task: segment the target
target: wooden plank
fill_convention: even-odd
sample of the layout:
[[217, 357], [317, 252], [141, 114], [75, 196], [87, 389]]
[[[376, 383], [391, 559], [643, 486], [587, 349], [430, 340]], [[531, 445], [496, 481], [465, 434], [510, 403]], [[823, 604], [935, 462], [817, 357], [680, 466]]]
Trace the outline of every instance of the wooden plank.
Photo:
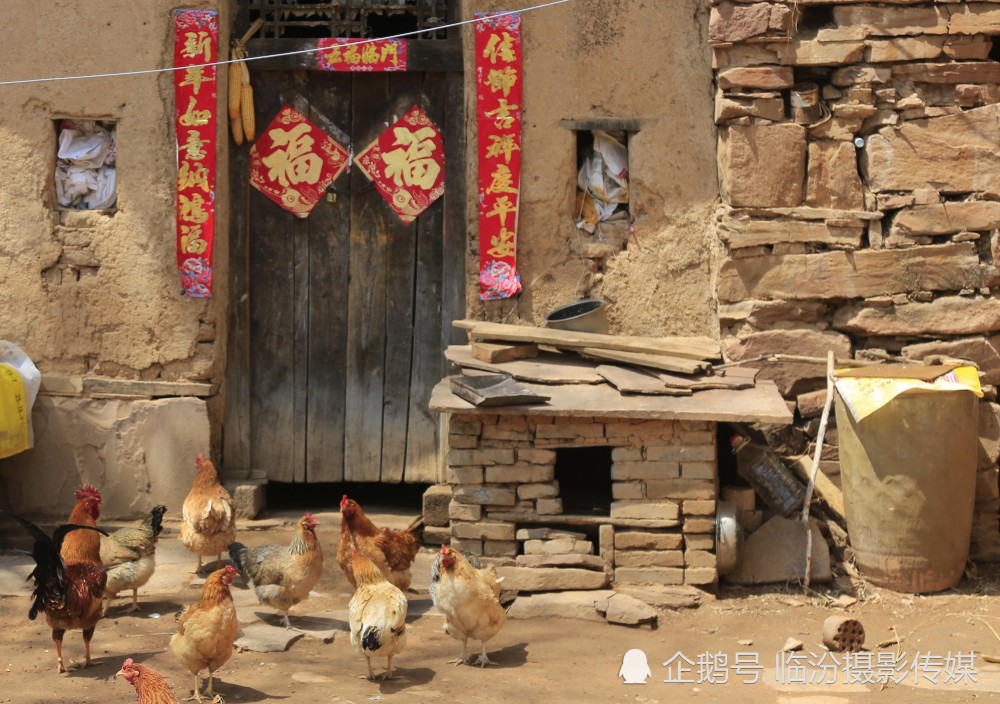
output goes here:
[[[247, 44], [251, 73], [255, 70], [303, 70], [318, 71], [318, 52], [316, 39], [282, 39], [262, 38], [250, 40]], [[407, 40], [407, 71], [417, 72], [440, 71], [461, 71], [463, 64], [461, 38], [443, 40]], [[282, 56], [272, 56], [287, 52], [308, 52]], [[266, 56], [271, 57], [254, 59]]]
[[[349, 175], [343, 174], [328, 190], [328, 196], [318, 203], [308, 217], [310, 256], [309, 286], [310, 290], [308, 357], [308, 397], [306, 435], [306, 482], [341, 482], [344, 477], [344, 451], [347, 342], [348, 338], [347, 283], [349, 276], [350, 219], [351, 193]], [[309, 75], [310, 109], [307, 116], [349, 151], [352, 146], [350, 136], [343, 130], [351, 127], [352, 78], [345, 74], [313, 74]]]
[[[228, 267], [227, 322], [225, 382], [225, 409], [222, 431], [223, 458], [221, 466], [230, 470], [249, 470], [251, 466], [251, 351], [252, 341], [250, 331], [250, 238], [249, 201], [251, 188], [249, 184], [249, 145], [238, 147], [232, 142], [227, 119], [223, 119], [217, 133], [219, 140], [224, 140], [228, 147], [229, 187]], [[241, 3], [233, 24], [244, 32], [248, 23], [248, 10]]]
[[81, 391], [87, 393], [99, 393], [107, 395], [139, 396], [148, 397], [181, 397], [185, 396], [208, 397], [213, 394], [213, 385], [203, 383], [127, 380], [102, 377], [83, 377]]
[[[465, 199], [464, 148], [465, 132], [461, 74], [434, 74], [425, 76], [424, 90], [425, 100], [424, 109], [441, 129], [445, 148], [445, 195], [417, 219], [414, 329], [404, 481], [410, 483], [436, 483], [443, 480], [443, 469], [438, 449], [440, 439], [438, 417], [428, 409], [432, 388], [444, 376], [446, 365], [442, 335], [451, 333], [450, 319], [452, 307], [459, 307], [458, 315], [464, 315], [464, 219], [457, 222], [463, 229], [455, 232], [454, 210], [464, 216]], [[451, 252], [445, 245], [445, 237], [458, 237], [458, 243], [450, 244]], [[451, 261], [457, 255], [458, 263]]]
[[693, 391], [712, 389], [739, 389], [753, 387], [755, 383], [753, 378], [739, 375], [733, 376], [711, 375], [684, 376], [660, 372], [658, 378], [667, 386], [673, 388], [681, 388]]
[[[304, 482], [306, 478], [306, 446], [308, 395], [309, 310], [310, 248], [308, 219], [293, 218], [291, 228], [282, 234], [292, 240], [293, 248], [292, 308], [293, 334], [291, 350], [284, 351], [292, 357], [293, 369], [292, 381], [293, 385], [292, 431], [292, 476], [294, 482]], [[309, 114], [308, 89], [308, 74], [304, 71], [295, 71], [286, 83], [293, 92], [290, 102], [302, 114]]]
[[485, 363], [473, 358], [469, 346], [449, 346], [445, 353], [446, 358], [455, 364], [472, 369], [479, 369], [495, 373], [508, 374], [519, 380], [547, 384], [601, 384], [605, 380], [596, 370], [594, 366], [581, 362], [576, 358], [552, 354], [541, 354], [537, 360], [519, 360], [498, 364]]
[[558, 329], [493, 323], [475, 322], [469, 327], [464, 321], [456, 326], [468, 328], [470, 340], [499, 340], [534, 343], [567, 349], [593, 348], [668, 355], [696, 360], [718, 359], [721, 355], [719, 344], [706, 338], [688, 338], [620, 336], [578, 332]]
[[[453, 321], [464, 318], [467, 314], [467, 270], [478, 271], [478, 256], [470, 257], [467, 211], [469, 200], [466, 164], [468, 146], [465, 139], [467, 134], [464, 72], [453, 72], [446, 75], [446, 111], [444, 117], [446, 160], [445, 168], [446, 176], [444, 202], [442, 302], [441, 318], [443, 323], [440, 350], [444, 350], [449, 344], [465, 344], [467, 336], [451, 327]], [[446, 364], [440, 355], [442, 375], [446, 370]]]
[[[525, 382], [526, 387], [549, 396], [550, 400], [546, 406], [534, 406], [528, 405], [490, 408], [490, 414], [565, 417], [580, 417], [593, 416], [644, 419], [698, 420], [703, 421], [764, 423], [786, 425], [793, 421], [792, 415], [772, 380], [762, 380], [753, 389], [735, 390], [708, 390], [681, 397], [645, 395], [623, 395], [607, 384], [589, 385], [543, 385]], [[435, 387], [431, 400], [431, 410], [447, 413], [477, 413], [476, 407], [454, 395], [445, 379]]]
[[703, 362], [660, 354], [651, 354], [585, 347], [578, 350], [581, 355], [588, 358], [619, 362], [668, 371], [692, 374], [708, 371], [711, 367], [707, 362]]
[[[352, 165], [350, 184], [352, 192], [350, 237], [348, 318], [349, 324], [345, 436], [345, 481], [378, 482], [381, 476], [381, 453], [385, 359], [386, 260], [388, 218], [396, 217], [360, 170]], [[355, 76], [352, 94], [353, 118], [352, 133], [356, 153], [367, 147], [385, 127], [388, 118], [389, 74], [374, 74]]]
[[[415, 272], [417, 223], [405, 224], [391, 212], [384, 222], [387, 245], [385, 284], [386, 289], [385, 324], [385, 359], [381, 471], [380, 480], [384, 483], [398, 483], [402, 481], [405, 468], [414, 332]], [[390, 74], [390, 102], [382, 108], [389, 111], [388, 121], [392, 122], [418, 103], [426, 108], [421, 99], [422, 76], [411, 72]]]
[[[814, 489], [816, 494], [825, 502], [836, 518], [842, 521], [846, 521], [846, 512], [842, 492], [819, 467], [815, 478]], [[788, 467], [804, 482], [808, 484], [812, 471], [812, 458], [804, 455], [787, 460]]]
[[[251, 468], [264, 468], [270, 481], [294, 482], [295, 395], [294, 356], [291, 347], [295, 338], [294, 307], [295, 217], [252, 188], [249, 193], [250, 299], [251, 381]], [[260, 71], [255, 76], [255, 101], [258, 116], [273, 115], [292, 94], [282, 95], [281, 87], [288, 84], [284, 75]]]
[[471, 343], [471, 353], [477, 360], [490, 363], [499, 363], [521, 359], [530, 359], [538, 356], [539, 350], [536, 344], [500, 344], [475, 341]]
[[656, 376], [645, 371], [610, 365], [599, 365], [596, 371], [622, 393], [657, 394], [681, 396], [690, 395], [694, 392], [685, 388], [672, 388], [667, 386]]

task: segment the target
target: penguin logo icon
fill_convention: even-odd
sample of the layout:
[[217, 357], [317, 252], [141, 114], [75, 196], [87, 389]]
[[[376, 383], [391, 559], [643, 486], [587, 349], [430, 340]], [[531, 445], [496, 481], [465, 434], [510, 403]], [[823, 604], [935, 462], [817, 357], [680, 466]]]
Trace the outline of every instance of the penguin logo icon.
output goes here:
[[624, 678], [624, 684], [646, 684], [645, 680], [653, 675], [648, 664], [647, 657], [643, 650], [639, 649], [630, 649], [624, 655], [618, 678]]

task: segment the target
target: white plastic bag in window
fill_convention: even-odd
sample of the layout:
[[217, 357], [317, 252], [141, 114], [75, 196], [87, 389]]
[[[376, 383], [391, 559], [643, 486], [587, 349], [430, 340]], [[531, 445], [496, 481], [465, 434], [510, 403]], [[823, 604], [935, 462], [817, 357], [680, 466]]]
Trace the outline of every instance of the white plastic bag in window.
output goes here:
[[[626, 146], [604, 131], [594, 131], [594, 149], [586, 158], [578, 173], [578, 187], [584, 192], [585, 204], [579, 209], [585, 215], [578, 226], [592, 233], [597, 222], [610, 220], [620, 204], [627, 204], [629, 200], [628, 179], [628, 154]], [[593, 214], [587, 217], [586, 213], [589, 208], [596, 208], [596, 219]]]
[[85, 168], [96, 168], [104, 164], [111, 148], [112, 139], [111, 135], [107, 130], [100, 128], [91, 132], [86, 132], [76, 128], [64, 128], [60, 132], [57, 157], [68, 161], [73, 165]]

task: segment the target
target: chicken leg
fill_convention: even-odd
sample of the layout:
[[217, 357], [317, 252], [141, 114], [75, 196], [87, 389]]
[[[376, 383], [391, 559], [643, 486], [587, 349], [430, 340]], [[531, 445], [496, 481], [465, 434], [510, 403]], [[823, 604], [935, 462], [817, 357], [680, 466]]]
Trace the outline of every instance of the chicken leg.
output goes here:
[[375, 676], [372, 668], [370, 656], [366, 655], [366, 659], [368, 671], [367, 679], [371, 681], [375, 681]]
[[63, 664], [62, 651], [62, 643], [65, 630], [61, 629], [52, 629], [52, 639], [53, 639], [57, 657], [57, 672], [62, 673], [66, 672]]
[[467, 646], [468, 638], [463, 640], [463, 645], [462, 652], [460, 657], [456, 659], [447, 661], [450, 664], [460, 665], [463, 664], [469, 664], [469, 657], [467, 653]]
[[383, 681], [390, 680], [393, 678], [392, 659], [392, 654], [387, 657], [387, 670], [383, 677]]
[[199, 678], [197, 673], [195, 673], [194, 676], [193, 694], [189, 697], [186, 698], [182, 701], [196, 701], [201, 702], [202, 700], [199, 684]]
[[82, 631], [85, 648], [85, 658], [84, 667], [89, 667], [93, 664], [92, 662], [90, 648], [90, 642], [97, 626], [92, 627]]
[[127, 613], [131, 613], [136, 612], [141, 610], [137, 602], [137, 588], [133, 588], [133, 595], [132, 606]]
[[481, 641], [482, 652], [477, 661], [481, 668], [485, 668], [486, 665], [495, 665], [498, 664], [488, 658], [486, 651], [485, 642]]

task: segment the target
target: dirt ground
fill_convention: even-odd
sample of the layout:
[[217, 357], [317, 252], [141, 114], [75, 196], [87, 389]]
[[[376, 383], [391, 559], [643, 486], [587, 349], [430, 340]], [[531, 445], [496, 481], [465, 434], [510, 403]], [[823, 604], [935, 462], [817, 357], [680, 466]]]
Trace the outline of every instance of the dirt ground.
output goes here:
[[[323, 578], [311, 599], [293, 609], [292, 618], [313, 615], [312, 623], [335, 630], [332, 643], [307, 635], [281, 653], [237, 652], [217, 674], [216, 686], [227, 702], [385, 702], [474, 701], [483, 703], [729, 701], [825, 704], [860, 702], [1000, 701], [1000, 666], [984, 659], [1000, 655], [999, 569], [981, 567], [954, 590], [933, 596], [916, 596], [869, 588], [858, 603], [843, 608], [830, 602], [844, 592], [825, 584], [809, 597], [793, 586], [751, 590], [724, 588], [696, 609], [665, 612], [656, 630], [561, 619], [510, 620], [487, 647], [497, 666], [484, 669], [446, 664], [459, 653], [459, 643], [442, 632], [443, 618], [435, 612], [426, 591], [433, 551], [425, 548], [415, 565], [408, 646], [397, 659], [395, 680], [375, 683], [361, 678], [365, 661], [351, 649], [345, 623], [350, 589], [333, 557], [340, 531], [337, 512], [318, 513], [327, 560]], [[176, 541], [177, 523], [169, 523], [160, 541], [158, 570], [148, 588], [140, 591], [141, 613], [125, 614], [130, 598], [120, 594], [93, 639], [94, 668], [79, 669], [83, 654], [80, 632], [67, 633], [63, 651], [71, 671], [59, 676], [49, 630], [43, 620], [27, 621], [30, 588], [17, 585], [29, 568], [21, 555], [0, 555], [0, 582], [14, 586], [0, 602], [0, 628], [5, 635], [0, 657], [0, 702], [33, 703], [135, 702], [131, 686], [112, 677], [127, 656], [154, 668], [167, 678], [180, 698], [191, 694], [192, 679], [166, 648], [181, 606], [198, 598], [201, 580], [192, 575], [194, 561]], [[864, 622], [869, 647], [899, 637], [903, 643], [861, 653], [845, 670], [842, 655], [835, 672], [822, 645], [822, 621], [831, 614], [848, 614]], [[295, 514], [288, 512], [254, 524], [257, 530], [240, 529], [239, 539], [246, 544], [288, 543]], [[234, 589], [242, 623], [278, 621], [271, 610], [257, 605], [250, 590]], [[409, 516], [374, 513], [384, 525], [405, 525]], [[648, 677], [634, 663], [630, 650], [642, 650], [649, 667]], [[779, 655], [789, 637], [802, 641], [802, 651]], [[646, 680], [626, 685], [619, 674], [626, 661], [625, 678]]]

